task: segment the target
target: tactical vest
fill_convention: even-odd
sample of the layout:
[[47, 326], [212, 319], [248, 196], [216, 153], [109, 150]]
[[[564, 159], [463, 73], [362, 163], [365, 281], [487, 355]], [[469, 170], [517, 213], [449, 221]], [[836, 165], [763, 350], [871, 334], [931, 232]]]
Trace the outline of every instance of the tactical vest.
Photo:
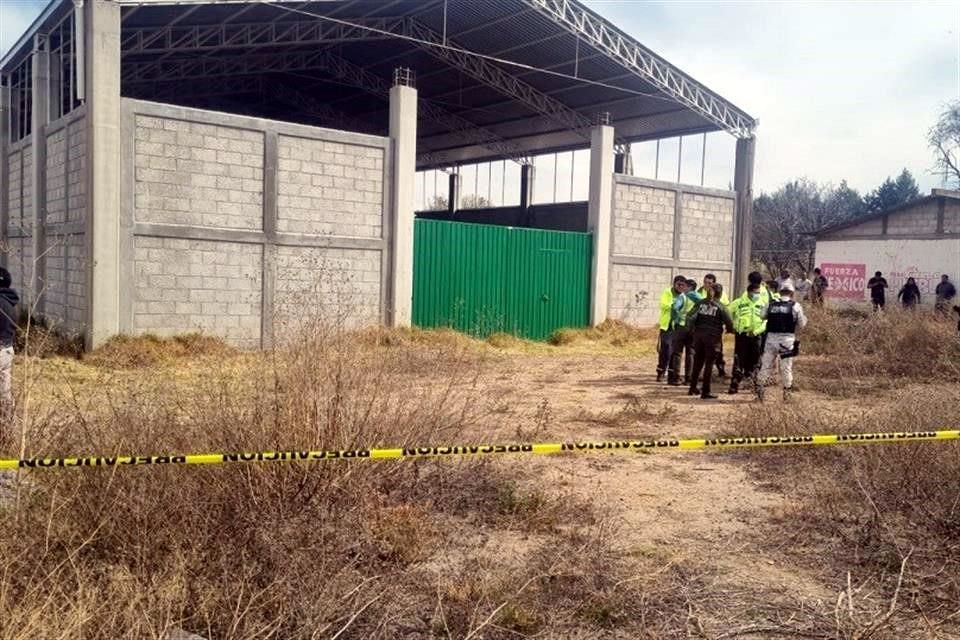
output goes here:
[[793, 300], [773, 300], [768, 308], [767, 321], [767, 332], [789, 334], [795, 333], [797, 324], [794, 314], [794, 305], [797, 303]]

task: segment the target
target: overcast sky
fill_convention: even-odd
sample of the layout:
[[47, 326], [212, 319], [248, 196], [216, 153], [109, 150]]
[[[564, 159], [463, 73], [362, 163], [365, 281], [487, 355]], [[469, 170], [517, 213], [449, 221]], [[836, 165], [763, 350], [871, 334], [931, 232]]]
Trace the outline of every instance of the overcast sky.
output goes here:
[[[955, 1], [899, 2], [647, 2], [639, 0], [587, 0], [589, 5], [662, 56], [759, 119], [756, 182], [761, 190], [771, 190], [788, 180], [802, 176], [836, 183], [844, 179], [863, 192], [906, 167], [915, 174], [924, 192], [938, 183], [929, 170], [932, 160], [924, 135], [948, 101], [960, 98], [960, 3]], [[39, 0], [0, 0], [0, 51], [6, 51], [47, 3]], [[724, 187], [732, 175], [732, 139], [725, 134], [713, 134], [708, 141], [706, 183]], [[683, 182], [699, 182], [701, 140], [684, 139]], [[661, 145], [661, 177], [676, 176], [676, 141]], [[636, 150], [637, 174], [652, 173], [654, 152], [650, 147]]]

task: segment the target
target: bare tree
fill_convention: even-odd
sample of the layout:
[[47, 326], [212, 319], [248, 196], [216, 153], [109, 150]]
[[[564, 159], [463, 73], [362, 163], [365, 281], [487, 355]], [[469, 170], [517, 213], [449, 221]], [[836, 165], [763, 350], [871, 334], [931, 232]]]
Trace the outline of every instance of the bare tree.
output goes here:
[[851, 220], [863, 212], [863, 202], [859, 194], [844, 182], [837, 187], [821, 185], [806, 179], [789, 182], [772, 194], [763, 194], [755, 200], [752, 253], [754, 261], [759, 262], [774, 276], [786, 271], [799, 275], [807, 275], [814, 268], [815, 239], [813, 234], [824, 228]]
[[944, 182], [960, 190], [960, 99], [950, 104], [940, 117], [936, 125], [931, 128], [928, 135], [928, 141], [936, 156], [935, 172], [943, 177]]

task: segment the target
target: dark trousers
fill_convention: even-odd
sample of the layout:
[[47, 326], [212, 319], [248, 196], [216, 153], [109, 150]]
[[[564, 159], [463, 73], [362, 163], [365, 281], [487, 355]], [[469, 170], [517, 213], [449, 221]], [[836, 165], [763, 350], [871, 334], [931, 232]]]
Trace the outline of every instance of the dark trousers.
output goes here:
[[724, 351], [724, 344], [722, 338], [717, 341], [716, 354], [714, 363], [717, 368], [718, 374], [719, 375], [724, 373], [725, 366]]
[[710, 394], [711, 386], [712, 370], [717, 351], [717, 341], [721, 340], [722, 336], [700, 333], [693, 335], [694, 351], [693, 370], [690, 379], [690, 386], [691, 390], [696, 388], [702, 370], [703, 378], [700, 388], [701, 395], [705, 396]]
[[657, 373], [659, 375], [665, 373], [669, 368], [673, 334], [672, 330], [665, 330], [661, 329], [659, 333]]
[[880, 311], [884, 309], [885, 305], [885, 298], [881, 297], [882, 298], [872, 298], [872, 302], [874, 311]]
[[677, 327], [673, 332], [671, 347], [670, 364], [668, 370], [668, 377], [669, 381], [678, 381], [681, 369], [681, 358], [683, 361], [683, 371], [685, 381], [689, 378], [693, 356], [692, 351], [693, 344], [692, 337], [692, 333], [685, 327]]
[[745, 334], [735, 334], [735, 350], [734, 367], [731, 384], [732, 388], [737, 388], [741, 380], [745, 378], [752, 378], [756, 384], [756, 375], [759, 366], [763, 348], [763, 336], [752, 336]]

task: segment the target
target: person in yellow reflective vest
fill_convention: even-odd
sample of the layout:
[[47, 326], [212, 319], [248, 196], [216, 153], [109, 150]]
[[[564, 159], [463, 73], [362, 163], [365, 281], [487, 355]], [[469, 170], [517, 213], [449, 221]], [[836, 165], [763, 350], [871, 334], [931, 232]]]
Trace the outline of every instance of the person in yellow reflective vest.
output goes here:
[[702, 298], [696, 290], [696, 284], [695, 280], [687, 279], [686, 284], [686, 292], [680, 297], [674, 300], [672, 311], [672, 315], [674, 327], [671, 348], [670, 366], [668, 368], [668, 384], [675, 387], [680, 385], [680, 373], [682, 368], [685, 384], [689, 384], [690, 373], [693, 366], [693, 336], [687, 325], [687, 317], [693, 308]]
[[659, 303], [660, 314], [659, 322], [658, 356], [657, 373], [657, 381], [661, 382], [670, 365], [674, 326], [673, 309], [674, 302], [678, 297], [683, 296], [687, 289], [686, 278], [678, 274], [673, 280], [673, 284], [662, 292]]
[[747, 292], [733, 301], [728, 308], [733, 324], [735, 335], [735, 354], [729, 394], [738, 394], [740, 382], [745, 378], [751, 379], [755, 392], [759, 392], [758, 374], [763, 346], [763, 339], [766, 329], [765, 315], [769, 300], [765, 302], [761, 292], [766, 289], [761, 283], [751, 283], [748, 287]]
[[[726, 309], [730, 303], [729, 297], [723, 289], [722, 285], [717, 284], [716, 277], [713, 273], [709, 273], [704, 276], [703, 285], [696, 291], [702, 298], [706, 298], [706, 288], [714, 285], [717, 289], [717, 296], [716, 300], [720, 305]], [[717, 340], [716, 353], [713, 361], [717, 369], [718, 375], [722, 378], [727, 378], [726, 373], [723, 349], [723, 339]]]

